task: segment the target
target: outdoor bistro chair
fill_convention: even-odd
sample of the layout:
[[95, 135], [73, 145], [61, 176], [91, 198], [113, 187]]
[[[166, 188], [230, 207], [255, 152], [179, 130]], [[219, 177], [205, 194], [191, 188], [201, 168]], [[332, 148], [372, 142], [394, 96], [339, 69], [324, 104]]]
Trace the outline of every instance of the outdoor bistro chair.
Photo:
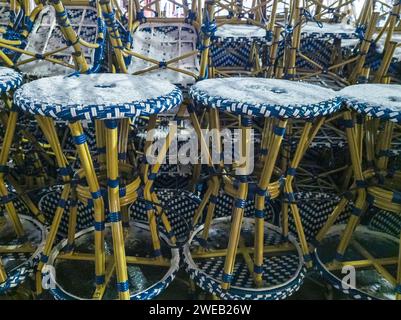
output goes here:
[[[400, 172], [396, 162], [391, 163], [391, 145], [394, 129], [400, 122], [401, 86], [392, 84], [363, 84], [348, 87], [338, 92], [344, 99], [348, 110], [344, 112], [344, 118], [353, 170], [353, 183], [332, 212], [325, 224], [316, 236], [316, 248], [314, 254], [316, 265], [321, 273], [332, 285], [357, 299], [400, 299], [401, 266], [399, 240], [396, 235], [385, 228], [379, 228], [379, 221], [374, 216], [380, 216], [383, 224], [387, 222], [397, 223], [398, 216], [401, 212], [400, 189]], [[356, 282], [345, 288], [341, 286], [341, 281], [338, 273], [344, 265], [355, 267]], [[336, 226], [332, 225], [350, 202], [352, 206], [352, 212], [346, 224]]]
[[[71, 278], [63, 284], [54, 278], [56, 288], [50, 286], [51, 293], [58, 299], [100, 299], [115, 292], [120, 299], [148, 299], [160, 294], [173, 279], [179, 265], [178, 249], [174, 248], [175, 238], [165, 212], [160, 206], [152, 187], [155, 177], [168, 148], [167, 142], [157, 156], [155, 164], [147, 168], [147, 179], [143, 185], [139, 174], [133, 174], [135, 169], [123, 160], [118, 160], [119, 144], [128, 142], [120, 139], [124, 134], [117, 123], [144, 114], [149, 116], [175, 107], [183, 101], [181, 91], [175, 86], [165, 81], [156, 82], [142, 77], [120, 74], [84, 74], [67, 77], [60, 76], [40, 79], [24, 85], [15, 95], [14, 100], [18, 107], [35, 115], [39, 125], [49, 141], [57, 157], [60, 174], [64, 182], [63, 188], [38, 269], [44, 273], [44, 279], [52, 280], [51, 266], [57, 270], [63, 270], [63, 264], [60, 260], [69, 260], [86, 260], [92, 271], [90, 279], [86, 279], [81, 286], [70, 288]], [[68, 229], [68, 239], [53, 249], [54, 242], [61, 218], [68, 202], [71, 225], [75, 226], [79, 200], [94, 210], [94, 227], [75, 233], [74, 227]], [[60, 145], [54, 129], [53, 118], [67, 121], [75, 142], [80, 160], [81, 168], [74, 172], [70, 167]], [[96, 167], [88, 148], [85, 135], [82, 130], [81, 120], [97, 121], [97, 140], [101, 140], [105, 147], [104, 157], [96, 158]], [[135, 276], [130, 274], [130, 283], [127, 272], [127, 263], [148, 268], [152, 265], [157, 267], [158, 272], [167, 268], [165, 275], [161, 278], [152, 278], [141, 288], [136, 287]], [[130, 225], [124, 208], [136, 201], [140, 194], [144, 196], [147, 214], [149, 219], [146, 225], [136, 222]], [[60, 93], [56, 96], [46, 95], [50, 85]], [[166, 232], [159, 232], [156, 211], [162, 222]], [[58, 277], [62, 274], [73, 277], [72, 273], [57, 272]], [[116, 271], [115, 281], [111, 280]], [[111, 293], [107, 290], [111, 284]], [[102, 130], [98, 127], [102, 123]], [[89, 90], [92, 94], [86, 95]]]
[[[8, 177], [9, 169], [8, 164], [12, 142], [17, 121], [18, 113], [12, 106], [11, 100], [13, 91], [19, 87], [22, 83], [22, 75], [9, 68], [0, 67], [0, 94], [4, 102], [3, 108], [7, 109], [1, 111], [7, 120], [5, 133], [0, 154], [0, 190], [1, 202], [7, 212], [6, 216], [0, 216], [0, 294], [11, 288], [13, 288], [22, 282], [33, 272], [34, 268], [38, 262], [43, 245], [46, 233], [45, 229], [42, 224], [31, 216], [18, 214], [14, 204], [15, 198], [15, 194], [10, 192], [6, 183]], [[38, 215], [36, 218], [43, 222], [43, 216]]]
[[[293, 181], [299, 163], [311, 142], [327, 116], [340, 108], [341, 101], [332, 90], [309, 84], [274, 79], [244, 78], [233, 77], [201, 81], [191, 88], [191, 96], [197, 107], [208, 108], [212, 117], [211, 128], [218, 128], [219, 124], [218, 111], [226, 111], [241, 116], [241, 140], [243, 161], [234, 163], [237, 172], [225, 171], [224, 162], [215, 165], [209, 160], [210, 170], [217, 172], [210, 177], [207, 190], [195, 214], [193, 223], [196, 227], [204, 214], [204, 222], [196, 228], [184, 253], [187, 271], [198, 286], [224, 299], [281, 299], [290, 295], [298, 289], [305, 275], [304, 263], [311, 265], [310, 255], [293, 189]], [[281, 144], [289, 119], [299, 119], [304, 121], [304, 127], [295, 153], [286, 172], [285, 181], [279, 176], [272, 181], [273, 176], [280, 172], [275, 167]], [[265, 117], [270, 121], [269, 131], [264, 132], [261, 153], [262, 170], [254, 186], [249, 182], [250, 176], [249, 169], [253, 160], [250, 156], [250, 130], [254, 118]], [[279, 197], [282, 183], [284, 192], [284, 203], [281, 215], [282, 228], [277, 228], [264, 221], [271, 200]], [[215, 211], [219, 210], [216, 202], [221, 188], [232, 197], [231, 223], [229, 218], [213, 219]], [[300, 244], [289, 234], [288, 225], [289, 208], [293, 216]], [[245, 208], [250, 204], [254, 208], [254, 219], [243, 217]], [[218, 154], [222, 153], [221, 145], [217, 144], [213, 149]]]

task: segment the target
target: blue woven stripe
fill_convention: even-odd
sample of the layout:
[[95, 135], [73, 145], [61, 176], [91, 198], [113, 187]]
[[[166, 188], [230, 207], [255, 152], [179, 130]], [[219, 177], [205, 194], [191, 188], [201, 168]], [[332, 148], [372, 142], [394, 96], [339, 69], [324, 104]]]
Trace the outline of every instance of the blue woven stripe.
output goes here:
[[367, 183], [363, 180], [356, 180], [355, 183], [358, 188], [365, 188], [367, 187]]
[[95, 221], [94, 223], [94, 227], [96, 231], [103, 231], [105, 228], [105, 223], [104, 221], [98, 222]]
[[120, 187], [119, 191], [119, 195], [120, 197], [124, 197], [126, 194], [126, 187]]
[[74, 136], [73, 139], [75, 144], [78, 145], [84, 144], [86, 141], [86, 135], [84, 134], [80, 134], [82, 135]]
[[280, 136], [284, 136], [286, 128], [285, 127], [281, 127], [275, 126], [273, 130], [274, 134]]
[[259, 266], [255, 264], [254, 267], [253, 271], [258, 274], [264, 273], [263, 272], [263, 266]]
[[210, 198], [210, 203], [216, 204], [218, 201], [218, 197], [217, 197], [213, 195], [211, 195]]
[[291, 176], [295, 176], [296, 174], [296, 168], [289, 167], [287, 171], [287, 174]]
[[105, 275], [97, 275], [95, 278], [96, 285], [101, 285], [105, 283]]
[[117, 124], [118, 125], [116, 120], [105, 120], [104, 122], [107, 129], [113, 129], [117, 128]]
[[289, 192], [291, 193], [284, 193], [285, 196], [288, 203], [296, 203], [296, 201], [295, 196], [293, 192]]
[[108, 216], [109, 220], [109, 221], [113, 223], [121, 221], [121, 216], [120, 212], [110, 212]]
[[101, 191], [99, 190], [95, 192], [91, 192], [91, 195], [93, 199], [97, 199], [101, 197], [102, 195]]
[[392, 202], [397, 204], [401, 204], [401, 192], [393, 192]]
[[231, 283], [231, 282], [233, 278], [233, 276], [231, 274], [223, 273], [222, 279], [224, 283]]
[[155, 180], [157, 175], [155, 174], [157, 173], [151, 173], [148, 175], [148, 179], [151, 180]]
[[267, 189], [263, 189], [258, 187], [256, 189], [256, 193], [257, 195], [267, 197], [269, 194]]
[[48, 256], [42, 253], [41, 256], [40, 261], [43, 263], [47, 263], [49, 258]]
[[118, 178], [116, 179], [108, 179], [107, 182], [107, 186], [110, 188], [114, 188], [118, 187], [119, 183], [119, 179]]
[[64, 199], [60, 199], [58, 202], [58, 207], [65, 209], [66, 207], [66, 201]]
[[158, 257], [161, 256], [161, 250], [159, 249], [155, 250], [153, 250], [153, 255], [154, 257]]
[[72, 170], [71, 167], [63, 167], [58, 169], [58, 174], [62, 176], [70, 176], [72, 174]]
[[246, 200], [242, 199], [236, 199], [234, 203], [234, 206], [237, 208], [243, 208], [241, 209], [245, 208], [246, 202]]
[[264, 210], [260, 210], [256, 209], [255, 212], [255, 217], [258, 218], [264, 219], [266, 215]]
[[123, 282], [118, 282], [117, 285], [117, 290], [120, 292], [124, 292], [128, 291], [129, 287], [129, 283], [127, 280]]

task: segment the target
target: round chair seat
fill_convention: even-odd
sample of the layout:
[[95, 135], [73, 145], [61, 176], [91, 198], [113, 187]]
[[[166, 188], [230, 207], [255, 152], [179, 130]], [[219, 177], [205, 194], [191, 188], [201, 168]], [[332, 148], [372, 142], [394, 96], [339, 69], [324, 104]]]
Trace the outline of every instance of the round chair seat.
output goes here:
[[83, 75], [74, 75], [66, 77], [59, 76], [39, 79], [24, 85], [14, 94], [14, 102], [22, 109], [36, 115], [40, 115], [65, 120], [118, 119], [160, 113], [178, 106], [182, 101], [182, 93], [178, 88], [166, 81], [161, 80], [155, 81], [144, 77], [121, 74], [87, 74]]
[[335, 91], [315, 85], [299, 82], [273, 79], [247, 78], [233, 77], [229, 78], [210, 79], [199, 82], [191, 88], [190, 93], [191, 97], [198, 103], [224, 111], [258, 117], [266, 117], [308, 119], [327, 115], [336, 111], [341, 107], [341, 99], [337, 97]]
[[1, 259], [7, 273], [7, 278], [5, 282], [0, 283], [0, 294], [5, 292], [10, 289], [15, 287], [24, 282], [34, 271], [34, 269], [39, 261], [41, 253], [43, 249], [47, 232], [44, 226], [31, 217], [24, 215], [19, 215], [21, 222], [26, 233], [26, 241], [23, 243], [16, 241], [14, 229], [10, 220], [0, 221], [0, 246], [11, 249], [20, 249], [20, 252], [13, 250], [15, 252], [3, 253]]
[[321, 27], [315, 23], [308, 23], [302, 27], [301, 31], [304, 38], [309, 37], [314, 38], [337, 39], [357, 39], [358, 37], [356, 30], [354, 26], [342, 23], [322, 23]]
[[0, 67], [0, 94], [2, 94], [15, 89], [19, 87], [22, 83], [23, 80], [22, 75], [15, 71], [9, 68], [4, 67]]
[[362, 84], [358, 85], [354, 85], [343, 89], [338, 93], [345, 98], [347, 102], [353, 109], [362, 114], [376, 118], [401, 123], [401, 85], [385, 84]]
[[[208, 258], [197, 256], [197, 250], [202, 248], [202, 242], [198, 236], [202, 233], [204, 225], [199, 226], [192, 234], [189, 244], [184, 250], [185, 268], [196, 284], [204, 290], [215, 295], [224, 300], [277, 300], [287, 298], [298, 290], [301, 285], [306, 274], [306, 270], [300, 249], [295, 238], [290, 235], [286, 240], [281, 234], [281, 229], [266, 222], [264, 226], [266, 236], [264, 240], [264, 246], [282, 246], [280, 254], [272, 252], [264, 257], [264, 271], [263, 275], [264, 285], [258, 288], [253, 285], [252, 274], [245, 258], [236, 260], [233, 275], [233, 280], [230, 290], [226, 291], [222, 290], [220, 285], [222, 281], [224, 262], [225, 256], [217, 254]], [[223, 217], [213, 220], [206, 250], [214, 249], [217, 253], [227, 246], [230, 222], [230, 217]], [[251, 248], [253, 244], [254, 230], [254, 223], [252, 218], [244, 218], [243, 227], [241, 234], [245, 247]]]
[[215, 35], [215, 40], [218, 42], [243, 42], [250, 43], [254, 42], [263, 43], [270, 43], [271, 40], [267, 33], [266, 29], [257, 26], [251, 25], [225, 24], [217, 28]]
[[[366, 263], [366, 256], [363, 255], [367, 248], [375, 256], [371, 258], [379, 262], [387, 260], [395, 260], [398, 255], [399, 245], [399, 239], [386, 233], [372, 230], [367, 226], [359, 225], [353, 234], [351, 244], [345, 253], [345, 260], [339, 265], [334, 262], [336, 254], [336, 246], [346, 226], [342, 223], [331, 227], [323, 240], [315, 250], [313, 256], [316, 268], [322, 277], [337, 289], [350, 296], [354, 299], [363, 300], [383, 299], [394, 300], [396, 289], [381, 273], [377, 271], [372, 263]], [[353, 261], [355, 264], [355, 286], [351, 283], [345, 287], [344, 277], [346, 273], [342, 273], [343, 266], [352, 266]], [[386, 267], [391, 275], [396, 273], [396, 264], [387, 263]], [[362, 263], [358, 268], [358, 262]], [[364, 267], [363, 263], [367, 264]]]

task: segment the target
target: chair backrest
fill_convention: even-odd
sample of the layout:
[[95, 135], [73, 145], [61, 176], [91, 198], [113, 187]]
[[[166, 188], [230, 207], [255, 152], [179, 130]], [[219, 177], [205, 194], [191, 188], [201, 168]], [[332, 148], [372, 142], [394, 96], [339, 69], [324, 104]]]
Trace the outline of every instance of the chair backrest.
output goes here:
[[4, 28], [8, 25], [10, 17], [10, 8], [8, 3], [6, 2], [0, 1], [0, 27]]
[[[184, 55], [197, 49], [198, 41], [198, 32], [192, 25], [185, 23], [159, 23], [158, 22], [141, 24], [133, 34], [133, 51], [159, 61], [167, 61]], [[167, 80], [175, 84], [179, 84], [185, 87], [195, 83], [195, 78], [189, 75], [169, 69], [163, 68], [158, 69], [144, 73], [148, 76]], [[200, 69], [199, 60], [196, 54], [183, 59], [181, 59], [171, 64], [172, 67], [182, 69], [198, 75]], [[135, 73], [148, 68], [154, 65], [153, 63], [140, 59], [133, 58], [128, 68], [129, 73]]]
[[[60, 27], [57, 23], [55, 10], [53, 6], [45, 6], [38, 15], [34, 23], [32, 30], [27, 38], [27, 43], [25, 50], [39, 54], [43, 54], [66, 47], [66, 42]], [[98, 33], [98, 25], [96, 8], [85, 6], [69, 6], [65, 8], [70, 22], [78, 37], [88, 42], [93, 43], [96, 41]], [[19, 68], [24, 74], [40, 77], [58, 75], [65, 75], [74, 71], [69, 67], [58, 64], [54, 64], [45, 60], [37, 60], [26, 64], [20, 65]], [[74, 64], [72, 55], [73, 51], [72, 46], [51, 56], [57, 59], [72, 65]], [[82, 46], [82, 50], [89, 65], [92, 66], [95, 62], [95, 50]], [[18, 60], [17, 63], [30, 58], [29, 56], [22, 54]]]

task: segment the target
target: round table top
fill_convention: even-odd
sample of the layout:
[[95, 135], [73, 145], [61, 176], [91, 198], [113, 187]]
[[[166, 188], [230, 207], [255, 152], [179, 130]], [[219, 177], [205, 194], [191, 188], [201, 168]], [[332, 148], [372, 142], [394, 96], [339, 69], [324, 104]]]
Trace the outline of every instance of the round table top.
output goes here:
[[346, 99], [347, 103], [355, 110], [359, 113], [373, 117], [396, 122], [401, 124], [401, 85], [389, 84], [360, 84], [358, 85], [349, 86], [339, 91], [339, 94]]
[[164, 80], [157, 81], [141, 76], [136, 76], [124, 74], [99, 73], [101, 74], [85, 74], [69, 76], [58, 76], [40, 79], [23, 85], [14, 95], [14, 101], [18, 107], [35, 115], [41, 115], [63, 120], [117, 119], [121, 118], [136, 117], [140, 115], [148, 115], [166, 111], [181, 104], [183, 98], [179, 88]]
[[22, 75], [12, 69], [4, 67], [0, 67], [0, 94], [2, 94], [11, 90], [13, 90], [17, 88], [21, 85], [23, 80]]
[[336, 111], [341, 107], [341, 99], [334, 90], [307, 83], [275, 79], [231, 77], [233, 78], [224, 78], [203, 80], [199, 82], [191, 88], [190, 95], [197, 103], [224, 111], [240, 114], [259, 117], [293, 118], [306, 119], [327, 115]]

